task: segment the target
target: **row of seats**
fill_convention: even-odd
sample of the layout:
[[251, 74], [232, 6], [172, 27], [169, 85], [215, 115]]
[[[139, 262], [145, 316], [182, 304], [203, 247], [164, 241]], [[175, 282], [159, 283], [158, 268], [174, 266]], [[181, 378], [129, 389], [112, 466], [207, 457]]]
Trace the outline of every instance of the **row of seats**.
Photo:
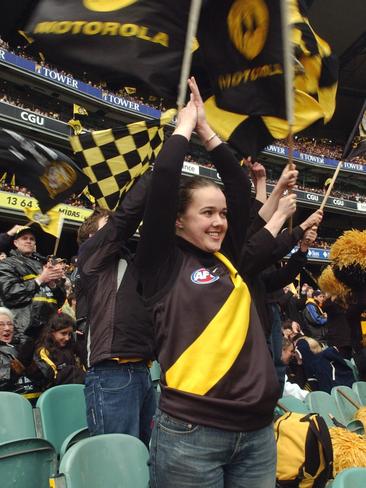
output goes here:
[[346, 386], [333, 387], [330, 395], [325, 392], [320, 391], [310, 392], [303, 402], [291, 396], [281, 398], [278, 403], [279, 408], [285, 411], [292, 411], [300, 413], [304, 413], [315, 412], [320, 414], [324, 419], [329, 427], [334, 427], [335, 424], [333, 419], [355, 433], [364, 434], [364, 429], [362, 423], [358, 420], [354, 420], [355, 414], [359, 408], [366, 405], [366, 382], [354, 382], [352, 389]]
[[52, 444], [45, 440], [37, 438], [21, 439], [0, 444], [0, 476], [2, 488], [62, 488], [97, 488], [106, 487], [127, 488], [148, 488], [149, 476], [147, 463], [149, 454], [145, 445], [137, 438], [123, 434], [105, 434], [84, 439], [69, 448], [63, 457], [57, 470], [57, 454]]

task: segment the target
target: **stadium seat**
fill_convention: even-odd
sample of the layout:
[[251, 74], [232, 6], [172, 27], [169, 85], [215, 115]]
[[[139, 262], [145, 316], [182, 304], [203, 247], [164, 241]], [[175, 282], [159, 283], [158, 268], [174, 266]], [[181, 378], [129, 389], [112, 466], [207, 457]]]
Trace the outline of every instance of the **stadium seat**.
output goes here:
[[358, 398], [359, 403], [363, 406], [366, 406], [366, 382], [362, 381], [358, 381], [353, 384], [352, 388], [355, 392]]
[[349, 360], [348, 359], [344, 359], [348, 366], [352, 369], [355, 381], [358, 381], [359, 379], [359, 375], [357, 367], [353, 359]]
[[348, 468], [339, 473], [335, 478], [332, 484], [332, 488], [366, 488], [366, 468]]
[[334, 416], [339, 423], [345, 424], [345, 421], [341, 413], [338, 408], [334, 398], [326, 392], [320, 391], [315, 391], [308, 394], [305, 400], [305, 404], [307, 405], [311, 412], [316, 412], [322, 416], [329, 427], [334, 427], [334, 424], [330, 417], [330, 415]]
[[154, 385], [157, 385], [160, 379], [160, 375], [161, 371], [159, 363], [156, 361], [154, 361], [150, 369], [150, 374]]
[[0, 443], [31, 437], [36, 437], [36, 433], [33, 415], [33, 410], [29, 401], [17, 393], [9, 392], [0, 392]]
[[137, 438], [124, 434], [104, 434], [81, 440], [67, 451], [61, 461], [59, 469], [59, 477], [55, 478], [55, 487], [62, 486], [62, 482], [66, 482], [66, 488], [95, 488], [106, 487], [127, 488], [147, 488], [149, 480], [149, 474], [147, 465], [148, 457], [148, 451], [144, 444]]
[[281, 410], [282, 405], [286, 409], [282, 409], [283, 412], [288, 411], [306, 414], [310, 412], [310, 411], [307, 405], [302, 401], [292, 396], [286, 396], [278, 400], [277, 405]]
[[67, 384], [53, 387], [43, 393], [39, 398], [37, 402], [35, 412], [41, 423], [43, 433], [42, 437], [52, 443], [59, 455], [62, 444], [67, 437], [72, 433], [80, 429], [87, 427], [85, 399], [84, 398], [84, 385], [74, 384]]
[[[331, 395], [334, 398], [338, 408], [342, 415], [345, 422], [348, 423], [354, 420], [354, 416], [358, 409], [357, 405], [359, 404], [358, 398], [356, 394], [353, 389], [346, 386], [338, 386], [332, 388]], [[347, 396], [349, 400], [346, 399], [342, 394], [342, 393]], [[351, 404], [352, 401], [355, 405]]]
[[305, 404], [307, 405], [311, 412], [315, 412], [321, 415], [324, 419], [328, 427], [334, 427], [336, 424], [332, 420], [330, 416], [333, 416], [335, 419], [349, 430], [358, 434], [363, 434], [364, 432], [363, 426], [361, 422], [357, 420], [347, 421], [338, 407], [334, 397], [325, 392], [320, 391], [316, 391], [308, 394], [307, 398], [305, 400]]
[[36, 438], [29, 438], [6, 442], [0, 444], [0, 482], [1, 488], [49, 488], [49, 478], [55, 474], [57, 470], [57, 455], [52, 445], [47, 440]]
[[88, 429], [89, 428], [83, 428], [73, 432], [68, 436], [66, 438], [63, 442], [60, 451], [60, 458], [61, 460], [65, 453], [72, 445], [83, 439], [88, 438], [90, 435]]

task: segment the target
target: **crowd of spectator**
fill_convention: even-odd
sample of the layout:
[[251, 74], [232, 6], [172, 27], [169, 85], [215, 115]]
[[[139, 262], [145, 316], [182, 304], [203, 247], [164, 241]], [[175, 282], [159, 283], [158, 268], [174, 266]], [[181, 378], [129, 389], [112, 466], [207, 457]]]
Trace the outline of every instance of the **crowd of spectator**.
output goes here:
[[[310, 138], [304, 137], [294, 137], [294, 149], [299, 151], [303, 153], [309, 154], [331, 159], [339, 160], [341, 159], [344, 147], [340, 144], [338, 144], [331, 140], [325, 138], [319, 139]], [[358, 156], [349, 160], [361, 164], [366, 164], [366, 157]], [[276, 140], [273, 144], [283, 147], [287, 147], [287, 143], [282, 140]]]

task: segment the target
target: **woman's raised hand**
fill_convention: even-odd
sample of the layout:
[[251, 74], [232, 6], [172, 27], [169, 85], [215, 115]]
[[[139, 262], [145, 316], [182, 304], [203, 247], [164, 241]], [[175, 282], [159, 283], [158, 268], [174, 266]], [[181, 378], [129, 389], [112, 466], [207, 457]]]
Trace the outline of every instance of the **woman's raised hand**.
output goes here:
[[193, 96], [191, 93], [190, 100], [186, 106], [179, 111], [177, 119], [176, 128], [173, 134], [177, 134], [185, 136], [189, 141], [191, 135], [197, 124], [197, 109], [196, 105], [193, 100]]
[[197, 108], [197, 124], [196, 129], [199, 135], [201, 131], [205, 131], [209, 128], [207, 122], [204, 108], [204, 104], [201, 97], [198, 86], [196, 82], [194, 77], [188, 78], [188, 85], [191, 91], [192, 99], [195, 104]]

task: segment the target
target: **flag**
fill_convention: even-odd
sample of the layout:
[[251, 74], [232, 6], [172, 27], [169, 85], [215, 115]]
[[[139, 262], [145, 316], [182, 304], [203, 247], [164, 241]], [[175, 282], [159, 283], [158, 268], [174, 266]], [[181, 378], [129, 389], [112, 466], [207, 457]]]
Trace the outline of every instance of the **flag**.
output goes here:
[[62, 2], [58, 0], [40, 0], [34, 9], [24, 30], [31, 35], [40, 50], [45, 54], [47, 61], [73, 73], [99, 82], [101, 78], [108, 80], [109, 88], [119, 89], [125, 86], [149, 88], [151, 92], [175, 102], [179, 80], [186, 34], [190, 0], [173, 1], [169, 0], [123, 0], [116, 2], [105, 2], [98, 0], [77, 0]]
[[72, 129], [75, 135], [78, 135], [82, 133], [83, 131], [83, 127], [80, 121], [81, 120], [79, 120], [72, 118], [67, 123]]
[[131, 95], [136, 93], [136, 88], [132, 87], [125, 86], [123, 89], [128, 95]]
[[366, 99], [358, 117], [355, 125], [343, 151], [342, 160], [356, 158], [354, 157], [362, 156], [366, 154]]
[[73, 106], [73, 114], [74, 116], [77, 115], [87, 116], [88, 115], [88, 111], [83, 107], [79, 105], [74, 103]]
[[[205, 4], [201, 17], [198, 33], [200, 49], [195, 55], [202, 59], [198, 62], [206, 67], [209, 83], [203, 94], [208, 121], [214, 130], [244, 155], [253, 157], [274, 139], [283, 139], [289, 135], [289, 126], [286, 120], [285, 86], [282, 38], [282, 25], [279, 0], [252, 0], [249, 5], [247, 1], [233, 0], [224, 2], [213, 0]], [[296, 64], [294, 84], [294, 133], [304, 129], [318, 120], [329, 121], [335, 109], [335, 99], [337, 84], [337, 63], [328, 46], [311, 28], [304, 9], [298, 0], [290, 0], [290, 13], [292, 29], [292, 41], [295, 47]]]
[[23, 210], [29, 221], [39, 224], [43, 231], [52, 235], [57, 238], [60, 237], [62, 226], [63, 221], [63, 217], [61, 213], [57, 210], [51, 210], [46, 213], [42, 213], [39, 208], [32, 208], [32, 209], [25, 207]]
[[332, 182], [332, 178], [330, 177], [326, 179], [324, 183], [324, 187], [328, 187], [331, 183]]
[[38, 201], [41, 211], [45, 213], [59, 203], [63, 202], [74, 193], [80, 193], [88, 183], [88, 179], [68, 156], [59, 151], [27, 138], [11, 130], [5, 129], [0, 129], [0, 169], [14, 173], [18, 184], [27, 187]]
[[172, 109], [164, 113], [159, 120], [141, 121], [129, 124], [124, 127], [91, 132], [78, 136], [70, 136], [70, 143], [75, 155], [78, 164], [90, 181], [88, 185], [89, 191], [96, 199], [99, 206], [113, 210], [138, 177], [148, 170], [151, 164], [158, 154], [163, 144], [164, 136], [163, 126], [171, 121], [177, 111]]
[[92, 204], [94, 204], [96, 200], [95, 201], [95, 197], [92, 195], [91, 194], [88, 187], [85, 187], [82, 193]]

